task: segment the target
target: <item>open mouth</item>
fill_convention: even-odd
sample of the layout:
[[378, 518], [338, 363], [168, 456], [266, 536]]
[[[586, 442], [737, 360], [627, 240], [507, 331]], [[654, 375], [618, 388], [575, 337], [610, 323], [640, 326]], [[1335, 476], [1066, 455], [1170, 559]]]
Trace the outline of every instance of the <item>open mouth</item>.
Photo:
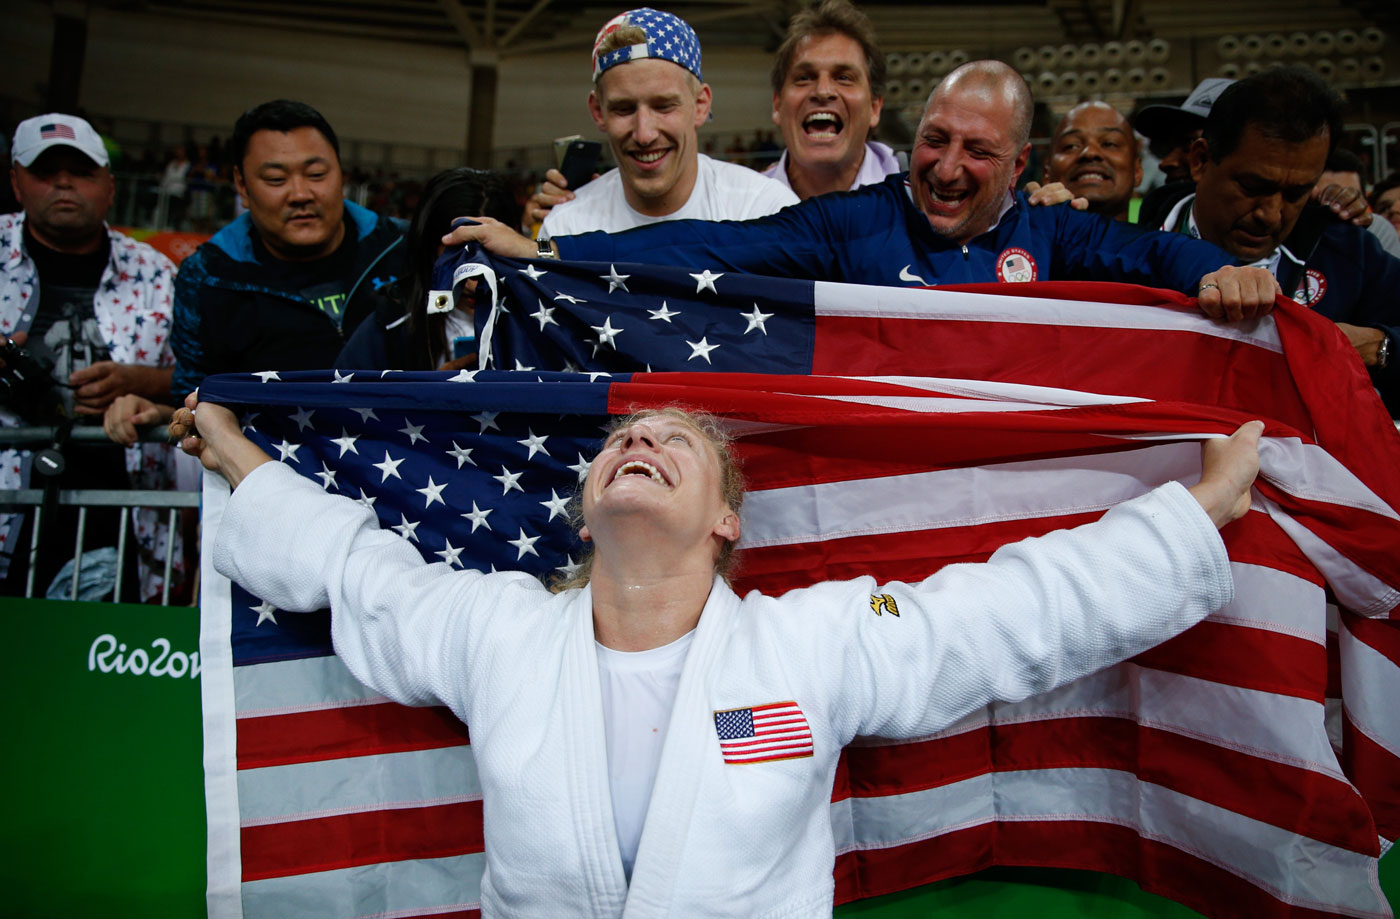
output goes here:
[[669, 488], [670, 484], [662, 474], [658, 468], [647, 462], [634, 459], [623, 463], [617, 468], [610, 483], [627, 476], [641, 476], [649, 478], [653, 481]]
[[1112, 174], [1102, 170], [1094, 169], [1086, 170], [1073, 174], [1070, 180], [1077, 183], [1094, 184], [1107, 184], [1112, 182], [1113, 178]]
[[645, 168], [650, 168], [661, 162], [670, 151], [670, 147], [648, 150], [630, 150], [627, 155], [638, 164]]
[[956, 214], [962, 209], [972, 194], [972, 188], [942, 189], [927, 183], [925, 187], [931, 207], [937, 212], [944, 215]]
[[834, 113], [828, 112], [814, 112], [806, 117], [802, 123], [802, 129], [807, 136], [815, 139], [834, 138], [838, 136], [844, 128], [844, 123], [841, 118]]

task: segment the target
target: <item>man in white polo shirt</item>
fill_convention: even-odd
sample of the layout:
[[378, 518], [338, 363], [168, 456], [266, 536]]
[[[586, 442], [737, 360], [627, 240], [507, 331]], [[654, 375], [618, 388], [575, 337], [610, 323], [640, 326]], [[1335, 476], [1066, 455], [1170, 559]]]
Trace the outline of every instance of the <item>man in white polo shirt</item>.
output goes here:
[[542, 223], [541, 238], [600, 230], [617, 231], [663, 220], [688, 219], [747, 219], [770, 214], [798, 200], [792, 191], [748, 168], [713, 160], [699, 152], [697, 130], [710, 116], [711, 88], [702, 81], [700, 42], [689, 25], [672, 14], [644, 8], [623, 13], [605, 24], [596, 39], [593, 54], [594, 88], [587, 101], [595, 124], [606, 134], [617, 168], [576, 190], [574, 199], [555, 206]]

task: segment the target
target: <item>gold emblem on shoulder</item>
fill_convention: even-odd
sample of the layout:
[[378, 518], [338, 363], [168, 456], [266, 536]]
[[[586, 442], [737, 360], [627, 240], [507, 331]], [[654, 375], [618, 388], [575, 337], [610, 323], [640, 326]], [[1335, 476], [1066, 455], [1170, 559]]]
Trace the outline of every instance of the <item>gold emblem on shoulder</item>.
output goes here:
[[884, 612], [888, 612], [895, 617], [899, 617], [899, 611], [894, 597], [888, 594], [881, 594], [877, 595], [871, 595], [870, 602], [870, 606], [872, 610], [877, 616], [881, 616]]

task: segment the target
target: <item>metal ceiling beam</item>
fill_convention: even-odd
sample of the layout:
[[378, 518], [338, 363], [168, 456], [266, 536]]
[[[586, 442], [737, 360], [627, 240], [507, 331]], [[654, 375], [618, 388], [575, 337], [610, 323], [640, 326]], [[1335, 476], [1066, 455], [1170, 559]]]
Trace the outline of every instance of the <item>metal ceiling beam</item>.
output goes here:
[[498, 43], [499, 47], [504, 48], [510, 45], [521, 32], [530, 25], [538, 15], [550, 4], [551, 0], [539, 0], [512, 26], [502, 35]]
[[489, 36], [484, 36], [472, 21], [469, 14], [458, 0], [438, 0], [440, 6], [453, 26], [466, 44], [469, 50], [484, 49], [489, 46]]

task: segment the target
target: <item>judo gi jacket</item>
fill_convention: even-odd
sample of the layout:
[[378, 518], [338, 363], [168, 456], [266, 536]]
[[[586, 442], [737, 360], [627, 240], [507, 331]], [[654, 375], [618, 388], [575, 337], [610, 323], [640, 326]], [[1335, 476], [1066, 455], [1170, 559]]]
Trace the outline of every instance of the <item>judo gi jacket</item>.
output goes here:
[[[332, 496], [277, 462], [253, 470], [232, 495], [214, 546], [215, 568], [282, 610], [331, 608], [334, 648], [358, 679], [401, 704], [447, 706], [468, 724], [483, 792], [486, 862], [480, 905], [486, 917], [817, 917], [832, 913], [834, 844], [829, 800], [840, 749], [858, 735], [910, 737], [934, 733], [993, 700], [1017, 700], [1064, 684], [1158, 644], [1230, 601], [1233, 589], [1228, 559], [1215, 527], [1188, 492], [1174, 482], [1118, 507], [1093, 524], [1004, 547], [986, 564], [949, 566], [919, 584], [878, 584], [870, 578], [824, 583], [773, 598], [755, 591], [740, 599], [717, 577], [699, 620], [681, 677], [630, 884], [625, 881], [612, 819], [590, 589], [553, 594], [524, 573], [483, 574], [425, 562], [403, 538], [380, 529], [374, 513], [345, 497]], [[784, 702], [791, 746], [783, 756], [749, 759], [732, 725]]]
[[1208, 243], [1144, 229], [1063, 206], [1032, 206], [1018, 192], [995, 226], [962, 246], [937, 235], [911, 198], [906, 174], [894, 174], [878, 184], [812, 198], [767, 217], [744, 221], [670, 221], [614, 234], [592, 233], [554, 238], [563, 260], [665, 264], [778, 276], [890, 286], [926, 286], [1004, 281], [1087, 280], [1128, 282], [1194, 293], [1202, 276], [1234, 261], [1226, 252]]

